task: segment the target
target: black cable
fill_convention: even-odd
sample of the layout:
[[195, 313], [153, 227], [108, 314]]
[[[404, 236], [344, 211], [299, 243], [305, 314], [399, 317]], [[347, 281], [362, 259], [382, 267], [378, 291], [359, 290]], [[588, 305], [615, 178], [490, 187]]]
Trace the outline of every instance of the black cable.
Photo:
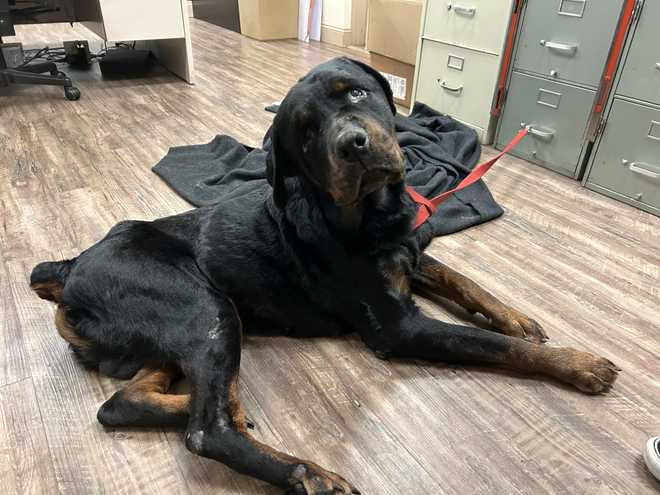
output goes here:
[[39, 58], [48, 51], [48, 46], [37, 51], [37, 53], [26, 60], [21, 64], [16, 68], [21, 68], [27, 65], [38, 58]]
[[28, 65], [32, 62], [38, 59], [42, 59], [48, 61], [56, 63], [60, 63], [66, 61], [65, 52], [64, 47], [51, 48], [47, 46], [41, 49], [31, 50], [27, 51], [30, 52], [35, 51], [35, 53], [27, 56], [29, 57], [20, 65], [16, 68], [22, 68]]
[[[49, 61], [55, 63], [59, 63], [66, 62], [65, 49], [64, 47], [56, 47], [52, 48], [47, 46], [43, 48], [30, 50], [26, 50], [27, 59], [20, 65], [16, 67], [19, 69], [24, 67], [38, 59]], [[104, 57], [109, 51], [117, 49], [133, 49], [137, 45], [135, 40], [131, 44], [124, 42], [115, 43], [115, 47], [108, 48], [106, 40], [104, 42], [104, 46], [98, 53], [90, 53], [90, 57], [93, 59], [99, 59]]]

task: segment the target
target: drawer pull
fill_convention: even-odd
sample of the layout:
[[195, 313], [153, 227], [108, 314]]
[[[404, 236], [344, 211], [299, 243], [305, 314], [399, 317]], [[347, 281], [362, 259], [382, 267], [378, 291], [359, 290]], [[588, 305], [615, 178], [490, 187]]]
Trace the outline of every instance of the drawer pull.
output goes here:
[[640, 162], [630, 162], [629, 160], [623, 159], [622, 162], [624, 166], [628, 166], [630, 171], [648, 177], [655, 179], [660, 178], [660, 167]]
[[554, 42], [552, 41], [540, 40], [540, 44], [550, 49], [565, 55], [572, 56], [577, 52], [578, 45], [573, 44], [569, 44]]
[[463, 89], [463, 85], [456, 87], [452, 87], [447, 84], [446, 81], [442, 80], [442, 81], [438, 79], [438, 82], [440, 82], [440, 86], [444, 89], [450, 92], [458, 94], [461, 94]]
[[452, 10], [453, 7], [453, 10], [458, 14], [460, 14], [469, 17], [474, 17], [476, 13], [476, 8], [474, 7], [467, 7], [459, 5], [452, 5], [450, 2], [448, 5], [448, 10]]
[[660, 62], [655, 64], [656, 68], [656, 69], [660, 70]]
[[551, 141], [555, 135], [555, 131], [542, 131], [534, 128], [531, 124], [521, 123], [521, 128], [528, 128], [528, 133], [541, 139], [547, 141]]

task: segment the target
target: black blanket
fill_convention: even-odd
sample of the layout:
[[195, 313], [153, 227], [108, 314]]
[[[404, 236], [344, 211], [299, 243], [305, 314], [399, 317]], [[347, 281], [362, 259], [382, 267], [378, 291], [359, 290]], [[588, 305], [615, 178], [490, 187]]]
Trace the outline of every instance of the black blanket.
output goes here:
[[[256, 188], [271, 187], [266, 183], [265, 164], [266, 153], [270, 146], [270, 130], [264, 138], [263, 149], [257, 149], [246, 146], [226, 135], [219, 135], [207, 144], [171, 148], [166, 156], [152, 169], [181, 196], [195, 206], [212, 205], [220, 199], [246, 194]], [[409, 117], [396, 116], [396, 129], [398, 141], [406, 157], [406, 182], [426, 197], [430, 198], [456, 186], [478, 162], [481, 150], [476, 133], [450, 117], [440, 114], [423, 104], [417, 103]], [[449, 234], [494, 219], [504, 212], [495, 201], [484, 183], [480, 181], [455, 194], [440, 206], [436, 213], [428, 220], [431, 224], [434, 236]]]

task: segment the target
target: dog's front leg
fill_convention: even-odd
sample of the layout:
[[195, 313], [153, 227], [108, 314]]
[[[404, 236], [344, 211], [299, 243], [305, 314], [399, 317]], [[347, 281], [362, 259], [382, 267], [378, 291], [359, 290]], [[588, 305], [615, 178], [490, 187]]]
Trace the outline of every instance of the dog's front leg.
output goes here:
[[505, 304], [471, 280], [427, 255], [422, 255], [418, 269], [412, 276], [412, 287], [414, 292], [434, 300], [439, 296], [453, 301], [472, 313], [480, 313], [490, 320], [496, 330], [503, 334], [536, 342], [544, 342], [549, 339], [539, 323], [517, 310]]
[[297, 495], [347, 495], [359, 492], [340, 476], [315, 464], [278, 451], [256, 440], [248, 433], [246, 417], [238, 397], [238, 380], [241, 346], [241, 330], [239, 318], [231, 302], [227, 301], [219, 316], [219, 323], [207, 337], [194, 345], [183, 366], [184, 373], [191, 381], [190, 417], [186, 433], [186, 446], [196, 454], [217, 460], [241, 473], [266, 481]]
[[[402, 306], [399, 319], [393, 318], [395, 311], [390, 311], [388, 317], [380, 319], [378, 325], [374, 324], [360, 332], [364, 341], [380, 356], [450, 362], [498, 365], [522, 372], [542, 374], [570, 384], [587, 393], [604, 393], [610, 389], [620, 370], [609, 360], [587, 352], [583, 352], [570, 348], [551, 347], [476, 328], [450, 324], [430, 318], [422, 314], [416, 306], [410, 302]], [[377, 318], [376, 309], [372, 308], [373, 318]]]

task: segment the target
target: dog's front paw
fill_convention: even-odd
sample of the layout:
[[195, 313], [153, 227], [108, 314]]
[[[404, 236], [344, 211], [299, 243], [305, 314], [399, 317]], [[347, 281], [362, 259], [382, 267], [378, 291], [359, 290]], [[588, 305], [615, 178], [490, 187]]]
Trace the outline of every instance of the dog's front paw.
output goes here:
[[507, 313], [499, 317], [492, 319], [492, 323], [499, 331], [505, 335], [518, 338], [537, 343], [543, 343], [548, 341], [549, 337], [539, 323], [516, 310], [510, 309]]
[[608, 392], [616, 381], [620, 368], [607, 359], [587, 352], [578, 351], [571, 348], [552, 349], [557, 355], [555, 363], [555, 376], [563, 381], [571, 384], [583, 392], [591, 394], [600, 394]]
[[326, 470], [314, 464], [301, 464], [296, 467], [292, 473], [290, 482], [292, 487], [289, 493], [293, 495], [344, 495], [359, 494], [360, 492], [344, 479], [335, 473]]

